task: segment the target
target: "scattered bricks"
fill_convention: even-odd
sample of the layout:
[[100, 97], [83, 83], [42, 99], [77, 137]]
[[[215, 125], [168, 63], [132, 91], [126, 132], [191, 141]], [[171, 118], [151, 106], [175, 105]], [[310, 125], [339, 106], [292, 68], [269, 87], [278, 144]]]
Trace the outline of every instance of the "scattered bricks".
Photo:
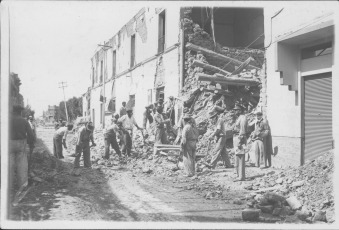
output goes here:
[[264, 213], [267, 213], [272, 214], [272, 213], [274, 209], [273, 205], [266, 205], [264, 206], [259, 206], [260, 210]]
[[282, 210], [282, 208], [275, 208], [272, 213], [272, 215], [277, 216], [279, 216]]
[[301, 186], [304, 185], [304, 180], [300, 180], [302, 181], [297, 181], [293, 183], [292, 183], [291, 187], [296, 188]]
[[326, 211], [322, 211], [320, 210], [316, 212], [312, 220], [314, 222], [319, 221], [326, 222]]
[[144, 167], [142, 170], [143, 173], [151, 173], [152, 171], [152, 169], [148, 167]]
[[256, 194], [247, 194], [245, 197], [246, 200], [250, 200], [254, 199], [255, 195]]
[[327, 210], [326, 211], [326, 221], [329, 223], [333, 223], [335, 220], [335, 216], [334, 209], [333, 207]]
[[286, 200], [288, 204], [291, 208], [292, 210], [296, 210], [301, 208], [302, 206], [300, 202], [295, 196], [292, 196], [287, 199]]
[[259, 219], [260, 209], [244, 209], [242, 212], [242, 219], [245, 221], [258, 221]]

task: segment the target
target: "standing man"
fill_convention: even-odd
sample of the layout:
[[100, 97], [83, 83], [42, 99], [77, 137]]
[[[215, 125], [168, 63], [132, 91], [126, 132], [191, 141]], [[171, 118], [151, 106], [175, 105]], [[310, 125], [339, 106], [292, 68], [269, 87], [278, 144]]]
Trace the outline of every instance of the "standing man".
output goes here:
[[[73, 125], [69, 124], [65, 127], [60, 127], [55, 133], [53, 139], [53, 152], [55, 157], [59, 159], [63, 159], [64, 157], [62, 151], [63, 151], [63, 147], [67, 150], [66, 142], [66, 138], [69, 130], [70, 132], [73, 128]], [[63, 146], [62, 148], [62, 144]]]
[[214, 169], [216, 167], [217, 163], [220, 159], [221, 158], [222, 159], [224, 163], [226, 168], [230, 168], [232, 167], [226, 148], [226, 144], [227, 136], [230, 132], [225, 121], [224, 117], [221, 117], [218, 122], [215, 132], [209, 138], [211, 142], [216, 136], [217, 138], [217, 144], [215, 150], [215, 152], [211, 160], [211, 164], [209, 166]]
[[146, 105], [145, 110], [143, 114], [143, 129], [146, 129], [147, 123], [148, 120], [150, 125], [152, 122], [153, 124], [153, 118], [151, 114], [152, 112], [152, 107], [153, 105], [152, 104], [147, 106]]
[[264, 117], [263, 116], [262, 112], [258, 111], [256, 113], [255, 127], [254, 131], [251, 135], [251, 137], [253, 141], [253, 147], [255, 155], [255, 165], [256, 167], [260, 167], [260, 163], [264, 163], [264, 168], [270, 167], [271, 165], [272, 144], [268, 142], [272, 141], [268, 138], [268, 137], [270, 133], [270, 128], [267, 120], [262, 118]]
[[183, 153], [183, 159], [184, 167], [186, 171], [187, 175], [185, 176], [190, 177], [191, 177], [195, 175], [195, 160], [196, 144], [198, 139], [199, 133], [198, 129], [195, 126], [190, 115], [187, 114], [183, 117], [185, 124], [182, 134], [182, 136], [181, 145]]
[[93, 139], [93, 133], [94, 127], [92, 123], [93, 122], [88, 122], [86, 125], [81, 127], [78, 132], [77, 142], [76, 146], [77, 154], [74, 161], [74, 167], [79, 169], [80, 165], [80, 161], [81, 153], [83, 153], [84, 162], [84, 166], [85, 168], [89, 168], [91, 167], [90, 154], [90, 147], [89, 142], [91, 141], [92, 142], [92, 146], [96, 146]]
[[169, 119], [170, 117], [172, 127], [174, 124], [175, 126], [175, 112], [174, 108], [175, 104], [175, 101], [173, 96], [170, 96], [169, 99], [169, 101], [167, 101], [166, 106], [167, 107], [166, 110], [166, 114]]
[[32, 116], [30, 115], [28, 119], [28, 121], [30, 125], [33, 132], [34, 138], [34, 143], [36, 140], [36, 136], [37, 138], [36, 133], [36, 125], [35, 121], [34, 121]]
[[235, 154], [235, 169], [238, 177], [236, 181], [241, 181], [245, 180], [245, 162], [244, 145], [246, 145], [247, 139], [246, 135], [248, 123], [245, 115], [243, 115], [243, 109], [240, 105], [236, 105], [233, 110], [235, 111], [235, 115], [238, 117], [234, 125], [233, 130], [233, 143]]
[[27, 153], [26, 144], [28, 144], [30, 148], [34, 148], [34, 138], [32, 130], [28, 121], [21, 116], [21, 113], [24, 108], [20, 106], [13, 106], [13, 113], [11, 117], [10, 130], [10, 141], [9, 146], [10, 150], [9, 159], [9, 188], [10, 190], [9, 195], [13, 190], [18, 193], [16, 193], [16, 197], [27, 187], [28, 183], [28, 160]]
[[120, 109], [120, 113], [119, 111], [120, 117], [121, 117], [127, 114], [126, 107], [126, 102], [124, 102], [126, 101], [122, 102], [122, 107]]
[[133, 129], [134, 125], [135, 127], [136, 125], [137, 129], [142, 130], [137, 124], [133, 115], [133, 111], [132, 108], [128, 108], [127, 110], [127, 114], [123, 116], [118, 120], [121, 122], [122, 122], [123, 127], [127, 132], [124, 133], [124, 142], [125, 144], [123, 149], [122, 150], [123, 154], [126, 154], [126, 150], [129, 157], [131, 152], [132, 147]]
[[111, 121], [111, 125], [107, 127], [104, 131], [104, 135], [105, 151], [105, 155], [104, 157], [105, 159], [109, 159], [110, 147], [111, 146], [119, 156], [120, 158], [121, 156], [121, 154], [118, 143], [117, 142], [117, 137], [118, 129], [119, 129], [116, 123], [115, 118], [112, 118]]
[[167, 144], [168, 142], [165, 126], [163, 125], [167, 124], [166, 125], [170, 122], [170, 118], [165, 120], [162, 114], [163, 110], [163, 108], [159, 106], [158, 108], [157, 106], [157, 111], [154, 117], [156, 129], [155, 138], [155, 144]]

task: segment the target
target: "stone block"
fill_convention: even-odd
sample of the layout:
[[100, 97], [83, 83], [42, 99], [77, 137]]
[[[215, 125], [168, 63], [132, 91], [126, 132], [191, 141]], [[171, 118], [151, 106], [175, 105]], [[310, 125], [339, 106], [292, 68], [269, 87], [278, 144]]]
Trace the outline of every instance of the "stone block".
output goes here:
[[288, 204], [291, 208], [292, 210], [296, 210], [301, 208], [302, 206], [300, 202], [295, 196], [292, 196], [286, 199], [286, 200]]
[[333, 223], [335, 221], [335, 217], [334, 208], [329, 208], [331, 209], [326, 210], [326, 221], [329, 223]]
[[273, 205], [266, 205], [264, 206], [259, 206], [261, 211], [264, 213], [267, 213], [272, 214], [272, 213], [274, 209]]
[[272, 213], [273, 216], [279, 216], [282, 210], [282, 208], [275, 208]]
[[320, 210], [316, 212], [313, 218], [313, 222], [319, 221], [326, 222], [326, 213], [327, 212], [323, 211]]

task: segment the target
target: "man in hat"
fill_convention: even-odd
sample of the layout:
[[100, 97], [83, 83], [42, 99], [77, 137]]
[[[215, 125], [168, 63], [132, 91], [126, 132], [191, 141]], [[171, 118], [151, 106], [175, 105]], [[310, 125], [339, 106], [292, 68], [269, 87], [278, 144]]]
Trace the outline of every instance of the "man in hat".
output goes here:
[[120, 158], [121, 156], [121, 154], [117, 140], [118, 127], [116, 123], [118, 122], [115, 117], [111, 119], [111, 125], [105, 128], [104, 133], [105, 154], [104, 158], [107, 159], [109, 159], [110, 147], [111, 146], [119, 156]]
[[139, 127], [133, 115], [133, 111], [132, 108], [127, 108], [127, 114], [121, 117], [120, 117], [119, 121], [123, 123], [122, 124], [123, 127], [127, 132], [124, 133], [124, 138], [125, 148], [122, 149], [123, 154], [126, 154], [127, 151], [127, 155], [130, 156], [131, 151], [132, 147], [133, 129], [134, 125], [135, 127], [136, 125], [137, 129], [141, 130], [143, 129]]
[[216, 167], [217, 163], [220, 159], [222, 159], [224, 163], [226, 168], [231, 168], [232, 166], [227, 152], [226, 147], [227, 134], [230, 134], [230, 130], [224, 118], [225, 117], [221, 117], [218, 122], [216, 128], [215, 132], [209, 137], [210, 141], [217, 137], [217, 144], [215, 148], [215, 152], [211, 160], [211, 162], [209, 166], [214, 169]]
[[74, 161], [74, 167], [79, 169], [80, 165], [80, 161], [81, 153], [83, 153], [84, 162], [84, 166], [85, 168], [89, 168], [91, 167], [90, 154], [90, 147], [89, 142], [91, 141], [92, 142], [92, 146], [96, 146], [93, 139], [93, 133], [94, 127], [92, 123], [93, 122], [88, 122], [86, 125], [81, 127], [78, 132], [76, 147], [77, 151], [77, 154]]
[[[69, 124], [65, 127], [61, 127], [57, 130], [56, 131], [53, 138], [53, 152], [55, 157], [59, 159], [63, 159], [64, 157], [62, 151], [63, 153], [63, 147], [67, 150], [66, 141], [67, 133], [73, 129], [73, 125], [71, 124]], [[62, 148], [62, 144], [63, 146]]]
[[233, 110], [235, 111], [235, 115], [237, 118], [233, 128], [233, 143], [235, 154], [235, 167], [236, 173], [238, 177], [236, 181], [240, 181], [245, 180], [245, 155], [244, 150], [247, 140], [246, 133], [248, 124], [246, 116], [243, 113], [243, 108], [236, 104]]
[[183, 151], [183, 159], [184, 167], [186, 171], [187, 175], [185, 176], [191, 177], [195, 175], [195, 158], [196, 146], [198, 139], [199, 135], [199, 131], [198, 130], [194, 124], [190, 115], [189, 114], [185, 114], [183, 118], [185, 125], [182, 132], [181, 146]]
[[[183, 112], [183, 113], [180, 118], [178, 124], [178, 129], [177, 136], [174, 142], [174, 144], [178, 144], [180, 141], [182, 133], [182, 131], [184, 127], [185, 123], [183, 117], [184, 117], [186, 113], [187, 115], [189, 111], [187, 107], [184, 107]], [[196, 126], [195, 121], [191, 116], [192, 121], [194, 124], [194, 126], [195, 124]]]
[[21, 106], [14, 106], [13, 108], [12, 115], [10, 121], [10, 130], [9, 157], [9, 188], [13, 191], [17, 192], [16, 196], [20, 195], [23, 190], [27, 187], [28, 183], [28, 158], [27, 156], [28, 152], [26, 146], [28, 144], [30, 148], [34, 148], [34, 138], [32, 130], [30, 125], [26, 119], [21, 116], [22, 110], [25, 109]]
[[170, 96], [168, 101], [166, 103], [166, 114], [169, 119], [170, 117], [171, 123], [172, 126], [175, 125], [175, 112], [174, 108], [175, 104], [175, 101], [173, 96]]
[[124, 100], [122, 103], [122, 106], [119, 111], [120, 117], [121, 117], [127, 114], [126, 107], [126, 103]]
[[256, 119], [254, 125], [255, 126], [254, 130], [251, 135], [251, 138], [253, 142], [253, 148], [255, 155], [255, 165], [256, 167], [260, 167], [260, 163], [264, 163], [264, 167], [262, 168], [266, 168], [271, 166], [271, 160], [272, 148], [271, 139], [268, 138], [270, 133], [270, 128], [267, 120], [263, 118], [263, 115], [261, 111], [257, 111], [256, 114]]
[[152, 103], [151, 105], [145, 106], [145, 110], [143, 114], [143, 129], [146, 129], [147, 123], [148, 120], [150, 125], [152, 122], [153, 124], [153, 118], [151, 114], [152, 113], [153, 105]]
[[165, 124], [168, 125], [170, 121], [170, 119], [167, 119], [165, 120], [162, 113], [163, 111], [163, 109], [160, 105], [158, 108], [157, 106], [157, 111], [154, 117], [156, 129], [155, 138], [155, 144], [167, 144], [168, 142], [165, 126]]

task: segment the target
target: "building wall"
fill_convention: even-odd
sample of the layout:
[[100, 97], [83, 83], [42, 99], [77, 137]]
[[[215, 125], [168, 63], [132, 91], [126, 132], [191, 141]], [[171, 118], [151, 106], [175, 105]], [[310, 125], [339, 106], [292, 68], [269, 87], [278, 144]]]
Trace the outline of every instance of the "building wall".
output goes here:
[[[290, 45], [293, 49], [280, 49], [287, 44], [283, 42], [279, 46], [277, 41], [282, 38], [297, 31], [322, 22], [322, 20], [328, 20], [327, 15], [333, 12], [333, 8], [326, 4], [321, 4], [314, 2], [309, 2], [307, 5], [299, 3], [291, 4], [284, 6], [277, 5], [273, 7], [264, 8], [265, 28], [265, 45], [270, 47], [266, 50], [267, 72], [267, 117], [271, 127], [273, 139], [273, 147], [278, 147], [279, 151], [277, 158], [280, 163], [285, 161], [285, 165], [293, 164], [296, 162], [300, 165], [301, 149], [301, 124], [302, 120], [301, 115], [301, 90], [300, 86], [301, 72], [300, 50], [302, 47], [298, 44], [294, 47]], [[283, 11], [273, 19], [272, 43], [271, 40], [271, 17], [282, 8], [284, 7]], [[295, 90], [289, 90], [289, 84], [296, 85]], [[284, 78], [282, 79], [279, 71], [283, 69]], [[323, 62], [319, 58], [318, 62]], [[279, 48], [280, 52], [276, 52]]]
[[[106, 50], [106, 54], [95, 54], [92, 60], [92, 66], [95, 74], [90, 77], [96, 79], [95, 73], [98, 79], [92, 89], [91, 100], [91, 112], [95, 108], [95, 127], [100, 127], [100, 93], [102, 86], [99, 81], [100, 71], [100, 61], [104, 59], [104, 72], [107, 80], [105, 84], [105, 94], [108, 104], [111, 97], [113, 80], [115, 81], [116, 111], [120, 111], [119, 110], [123, 101], [128, 102], [130, 95], [135, 95], [135, 103], [134, 114], [138, 124], [142, 126], [142, 115], [146, 105], [148, 105], [148, 90], [152, 90], [152, 103], [155, 103], [155, 78], [157, 65], [161, 56], [164, 68], [165, 92], [166, 97], [179, 95], [179, 49], [179, 28], [180, 12], [179, 7], [159, 8], [145, 8], [144, 9], [144, 18], [146, 26], [147, 36], [143, 37], [145, 33], [136, 31], [137, 22], [132, 27], [128, 26], [124, 27], [116, 34], [112, 37], [106, 45], [113, 48]], [[165, 49], [163, 53], [158, 54], [158, 46], [159, 14], [165, 10], [166, 18], [165, 23]], [[135, 33], [135, 65], [131, 69], [131, 36]], [[116, 75], [113, 77], [113, 51], [116, 50]], [[133, 33], [128, 33], [126, 27], [133, 28]], [[95, 57], [99, 57], [98, 65], [97, 67]], [[106, 120], [106, 125], [109, 120], [109, 115]], [[120, 46], [118, 43], [120, 33]], [[128, 21], [126, 25], [130, 25]]]

